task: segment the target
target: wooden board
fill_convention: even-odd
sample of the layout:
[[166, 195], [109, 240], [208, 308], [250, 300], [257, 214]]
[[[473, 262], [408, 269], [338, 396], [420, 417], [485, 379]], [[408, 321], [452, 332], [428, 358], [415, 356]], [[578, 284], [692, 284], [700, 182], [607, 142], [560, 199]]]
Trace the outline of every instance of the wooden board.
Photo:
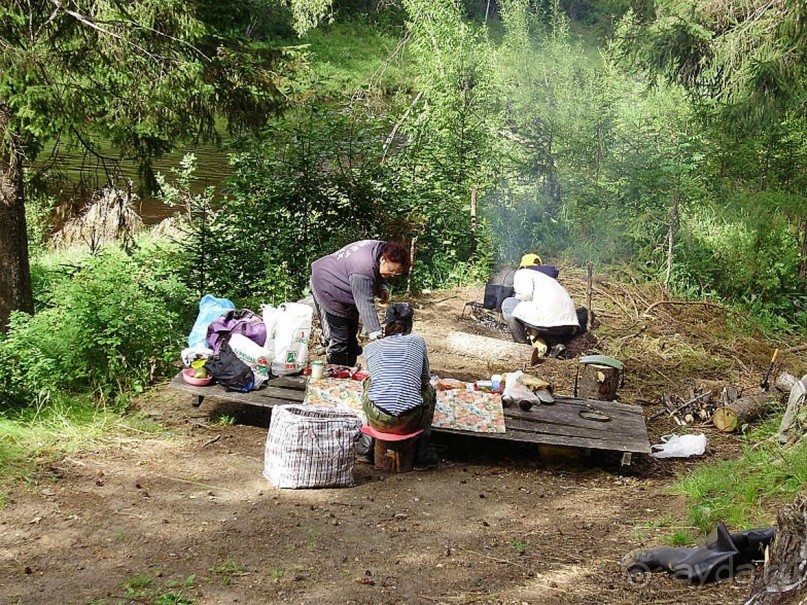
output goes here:
[[[582, 448], [639, 453], [651, 453], [642, 407], [613, 402], [564, 397], [557, 397], [554, 405], [538, 405], [526, 412], [517, 407], [504, 408], [506, 433], [472, 433], [465, 431], [433, 428], [433, 433], [443, 432], [487, 438]], [[610, 419], [604, 422], [581, 417], [581, 412], [588, 414], [595, 412], [606, 416]]]
[[180, 372], [170, 383], [169, 387], [194, 394], [198, 397], [193, 405], [200, 406], [204, 397], [210, 397], [252, 405], [270, 407], [280, 404], [300, 403], [304, 400], [307, 378], [302, 376], [289, 376], [273, 378], [266, 382], [264, 387], [258, 390], [245, 393], [227, 391], [219, 385], [211, 385], [202, 387], [190, 385], [183, 380]]
[[[651, 452], [642, 407], [614, 402], [564, 397], [556, 397], [553, 405], [536, 405], [526, 412], [516, 406], [504, 409], [506, 433], [484, 433], [450, 429], [433, 428], [432, 432], [533, 443], [624, 452], [647, 453]], [[304, 400], [307, 378], [302, 376], [290, 376], [271, 379], [263, 389], [247, 393], [228, 392], [218, 385], [199, 387], [186, 384], [178, 374], [168, 386], [197, 395], [198, 405], [205, 396], [252, 405], [271, 407], [279, 404], [300, 403]], [[604, 414], [609, 420], [599, 421], [582, 417], [592, 413]]]

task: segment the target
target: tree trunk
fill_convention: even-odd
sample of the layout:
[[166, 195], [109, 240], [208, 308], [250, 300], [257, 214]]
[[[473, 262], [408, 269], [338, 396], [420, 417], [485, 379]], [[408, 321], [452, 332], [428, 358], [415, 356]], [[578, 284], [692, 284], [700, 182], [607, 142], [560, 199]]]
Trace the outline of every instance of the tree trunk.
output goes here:
[[678, 220], [679, 200], [679, 196], [677, 192], [673, 198], [673, 203], [670, 212], [670, 221], [668, 227], [666, 263], [665, 279], [664, 284], [665, 290], [669, 290], [671, 277], [673, 266], [673, 254]]
[[800, 254], [798, 276], [801, 281], [807, 282], [807, 218], [802, 218], [798, 226], [798, 230], [801, 240], [801, 250]]
[[413, 470], [415, 458], [419, 441], [419, 438], [412, 438], [401, 441], [383, 441], [377, 438], [374, 441], [374, 463], [376, 469], [391, 473], [405, 473]]
[[785, 507], [778, 514], [776, 535], [772, 544], [763, 570], [756, 573], [746, 605], [768, 605], [803, 602], [802, 598], [807, 594], [807, 571], [804, 567], [804, 554], [807, 550], [807, 499], [803, 493], [792, 504]]
[[446, 346], [449, 350], [458, 355], [472, 358], [486, 362], [491, 371], [498, 370], [514, 371], [534, 364], [533, 354], [534, 350], [532, 346], [493, 338], [454, 331], [449, 333], [446, 339]]
[[11, 311], [17, 310], [33, 313], [33, 300], [28, 253], [28, 245], [24, 203], [23, 170], [23, 156], [22, 143], [19, 136], [11, 131], [11, 110], [5, 102], [0, 101], [0, 331], [5, 333]]

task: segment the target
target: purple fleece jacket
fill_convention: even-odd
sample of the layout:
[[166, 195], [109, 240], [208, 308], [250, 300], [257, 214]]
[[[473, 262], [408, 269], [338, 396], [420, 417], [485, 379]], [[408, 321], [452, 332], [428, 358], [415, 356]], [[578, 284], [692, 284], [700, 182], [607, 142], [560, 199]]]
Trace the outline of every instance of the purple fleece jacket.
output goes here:
[[338, 251], [314, 261], [311, 266], [312, 272], [311, 284], [318, 302], [331, 314], [346, 317], [353, 315], [357, 309], [367, 332], [373, 332], [381, 329], [372, 298], [379, 295], [385, 286], [379, 271], [379, 264], [384, 241], [374, 240], [363, 240], [347, 245]]

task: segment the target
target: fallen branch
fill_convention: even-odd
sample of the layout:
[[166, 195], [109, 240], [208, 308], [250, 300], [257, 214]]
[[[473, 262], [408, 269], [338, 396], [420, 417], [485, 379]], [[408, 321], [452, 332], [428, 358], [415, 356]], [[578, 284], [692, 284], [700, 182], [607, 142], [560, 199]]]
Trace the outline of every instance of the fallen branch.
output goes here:
[[233, 490], [226, 488], [207, 484], [195, 481], [174, 477], [163, 475], [158, 475], [158, 477], [169, 480], [190, 484], [202, 487], [209, 489], [219, 490], [231, 492]]
[[644, 311], [642, 315], [646, 315], [655, 308], [661, 305], [699, 305], [712, 307], [735, 314], [743, 318], [743, 314], [735, 310], [713, 302], [705, 301], [687, 301], [665, 300], [661, 300], [652, 304]]
[[629, 309], [624, 306], [620, 301], [601, 288], [595, 288], [594, 290], [600, 294], [601, 294], [610, 300], [623, 311], [626, 317], [631, 318], [632, 314]]
[[436, 305], [445, 302], [452, 299], [458, 298], [458, 296], [457, 295], [453, 295], [436, 301], [432, 304]]
[[701, 399], [705, 396], [711, 394], [707, 391], [706, 391], [684, 403], [671, 410], [667, 410], [667, 409], [657, 412], [650, 416], [650, 419], [653, 419], [657, 417], [662, 416], [668, 413], [670, 416], [674, 416], [677, 413], [682, 410]]
[[202, 446], [203, 448], [208, 446], [220, 440], [222, 435], [218, 434], [213, 438], [208, 441], [204, 444]]
[[446, 601], [450, 601], [463, 604], [476, 602], [482, 599], [488, 599], [492, 596], [490, 593], [479, 593], [479, 594], [433, 597], [422, 594], [418, 597], [436, 603], [445, 603]]
[[531, 571], [531, 569], [524, 565], [505, 559], [490, 556], [480, 552], [460, 547], [458, 547], [458, 551], [459, 550], [479, 556], [490, 560], [496, 562], [512, 565], [526, 570]]

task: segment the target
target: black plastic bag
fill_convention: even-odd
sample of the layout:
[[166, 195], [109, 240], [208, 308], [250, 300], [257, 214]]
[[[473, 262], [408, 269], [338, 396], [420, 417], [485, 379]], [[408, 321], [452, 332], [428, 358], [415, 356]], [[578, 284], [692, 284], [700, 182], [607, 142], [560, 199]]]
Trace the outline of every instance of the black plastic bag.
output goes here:
[[207, 370], [219, 384], [229, 391], [248, 392], [254, 388], [254, 377], [251, 368], [237, 357], [227, 341], [221, 344], [218, 354], [208, 359], [204, 366]]

